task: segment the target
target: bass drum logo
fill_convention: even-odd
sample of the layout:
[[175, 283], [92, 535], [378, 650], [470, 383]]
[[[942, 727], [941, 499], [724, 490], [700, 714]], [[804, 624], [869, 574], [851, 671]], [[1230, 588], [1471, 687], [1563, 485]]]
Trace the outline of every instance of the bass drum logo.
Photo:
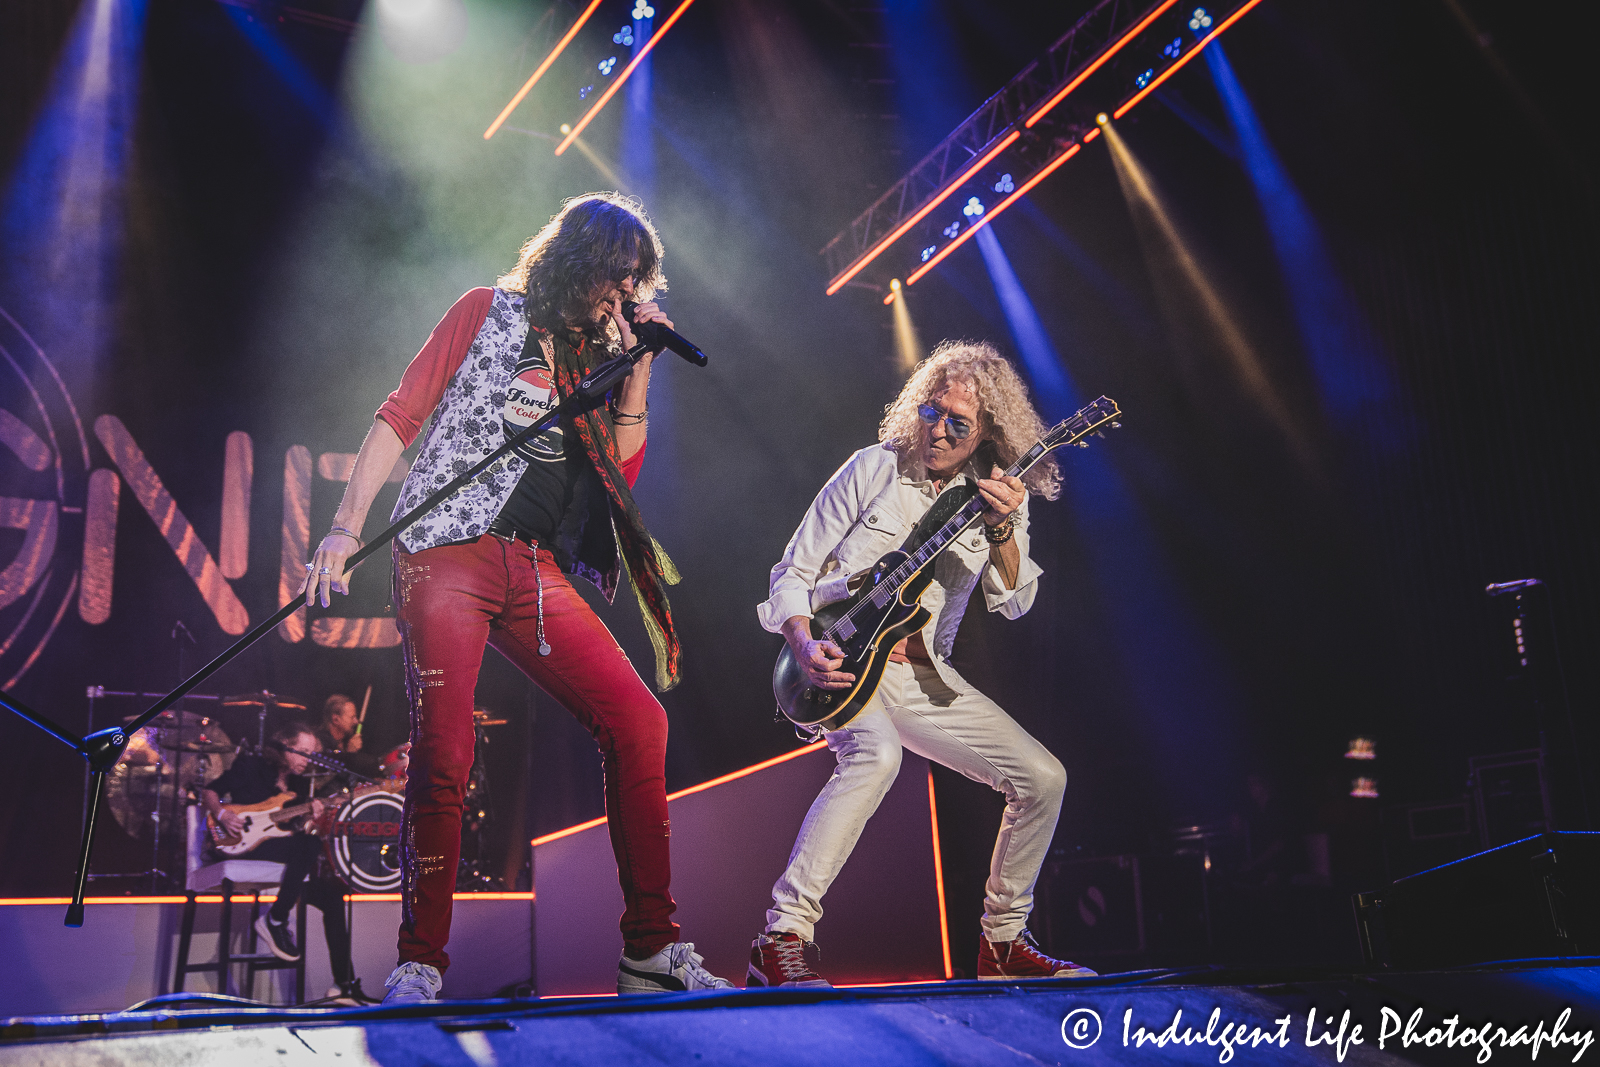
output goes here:
[[9, 313], [0, 306], [0, 689], [9, 690], [29, 671], [54, 636], [79, 590], [83, 537], [83, 512], [90, 456], [81, 418], [58, 371], [43, 350]]

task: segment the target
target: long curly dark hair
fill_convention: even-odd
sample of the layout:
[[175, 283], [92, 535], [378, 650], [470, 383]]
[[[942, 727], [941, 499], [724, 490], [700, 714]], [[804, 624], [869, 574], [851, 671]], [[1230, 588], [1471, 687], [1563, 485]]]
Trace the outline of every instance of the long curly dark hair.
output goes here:
[[657, 232], [638, 199], [615, 192], [600, 192], [570, 198], [553, 218], [523, 245], [516, 266], [496, 281], [499, 288], [527, 295], [526, 308], [531, 323], [550, 329], [576, 326], [592, 336], [604, 333], [605, 325], [597, 326], [587, 320], [597, 295], [630, 274], [634, 276], [634, 300], [644, 302], [667, 287], [661, 268], [663, 249]]

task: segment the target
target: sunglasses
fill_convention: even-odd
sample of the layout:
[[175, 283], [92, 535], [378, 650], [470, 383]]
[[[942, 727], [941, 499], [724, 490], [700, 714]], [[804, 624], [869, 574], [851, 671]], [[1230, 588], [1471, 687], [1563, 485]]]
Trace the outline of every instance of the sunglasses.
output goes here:
[[946, 423], [950, 435], [957, 440], [965, 439], [972, 431], [973, 427], [971, 423], [957, 416], [944, 412], [929, 404], [922, 404], [918, 406], [919, 417], [930, 427], [935, 426], [942, 421]]

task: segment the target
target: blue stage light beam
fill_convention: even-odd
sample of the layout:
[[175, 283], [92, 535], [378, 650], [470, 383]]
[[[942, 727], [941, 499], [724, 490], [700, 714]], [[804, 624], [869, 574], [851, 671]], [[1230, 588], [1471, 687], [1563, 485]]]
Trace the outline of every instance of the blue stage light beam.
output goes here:
[[247, 10], [224, 4], [223, 9], [235, 26], [300, 104], [325, 128], [331, 125], [337, 113], [337, 106], [331, 94], [287, 47], [270, 27], [254, 19]]
[[624, 173], [633, 184], [636, 193], [648, 206], [653, 203], [655, 184], [654, 124], [652, 120], [652, 59], [647, 50], [652, 33], [654, 7], [638, 2], [632, 10], [634, 31], [632, 48], [636, 61], [623, 109], [618, 156]]
[[38, 310], [41, 336], [68, 360], [83, 359], [92, 370], [108, 344], [116, 298], [126, 216], [125, 180], [132, 161], [146, 0], [89, 0], [81, 5], [60, 56], [47, 95], [6, 190], [2, 225], [5, 269], [20, 300]]
[[1056, 421], [1073, 412], [1078, 402], [1059, 357], [1032, 303], [1017, 277], [992, 228], [987, 227], [977, 232], [976, 239], [1014, 339], [1045, 412], [1047, 421]]
[[[1223, 786], [1213, 777], [1230, 769], [1226, 756], [1238, 748], [1233, 709], [1243, 706], [1241, 696], [1224, 666], [1221, 651], [1209, 640], [1145, 514], [1099, 441], [1085, 451], [1070, 450], [1059, 458], [1072, 515], [1084, 531], [1103, 609], [1115, 630], [1125, 684], [1146, 714], [1145, 726], [1165, 765], [1158, 779], [1166, 784], [1170, 798]], [[1047, 422], [1054, 422], [1085, 403], [991, 226], [983, 228], [976, 238], [1008, 325]]]
[[1400, 446], [1408, 435], [1408, 421], [1399, 409], [1398, 388], [1360, 311], [1339, 276], [1316, 221], [1273, 148], [1219, 41], [1205, 52], [1212, 78], [1224, 103], [1247, 170], [1251, 177], [1290, 296], [1297, 323], [1330, 418], [1343, 427], [1360, 424], [1374, 443], [1384, 450]]

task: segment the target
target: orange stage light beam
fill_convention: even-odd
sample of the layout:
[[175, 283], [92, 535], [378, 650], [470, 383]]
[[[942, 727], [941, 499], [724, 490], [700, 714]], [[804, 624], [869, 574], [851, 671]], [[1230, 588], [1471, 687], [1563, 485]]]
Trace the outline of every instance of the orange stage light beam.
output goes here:
[[561, 156], [623, 84], [642, 60], [692, 4], [695, 0], [684, 0], [679, 6], [654, 33], [623, 71], [555, 149], [555, 156]]
[[599, 6], [602, 0], [591, 0], [591, 2], [517, 93], [483, 134], [485, 140], [490, 139], [522, 101]]
[[1177, 0], [1167, 0], [1120, 38], [1087, 68], [1048, 100], [1026, 120], [1025, 127], [1031, 128], [1130, 41], [1144, 30], [1157, 18], [1176, 4]]
[[884, 238], [826, 289], [825, 295], [833, 295], [890, 245], [939, 205], [1002, 151], [1021, 137], [1020, 131], [1012, 130], [1001, 142], [984, 154], [926, 205]]
[[946, 901], [943, 883], [942, 861], [934, 778], [930, 765], [928, 772], [928, 790], [934, 866], [934, 873], [936, 884], [944, 974], [946, 980], [953, 978], [953, 972], [948, 929]]
[[1074, 144], [1020, 187], [984, 215], [963, 233], [905, 279], [904, 286], [913, 284], [973, 235], [1019, 199], [1081, 150], [1083, 144]]
[[[761, 762], [667, 795], [669, 802], [749, 775], [796, 758], [811, 752], [827, 750], [825, 745], [808, 745]], [[532, 839], [531, 846], [536, 847], [606, 823], [606, 817], [602, 816]]]
[[1180, 69], [1212, 41], [1254, 7], [1262, 0], [1249, 0], [1186, 53], [1175, 63], [1116, 110], [1112, 117], [1119, 120], [1138, 103]]

